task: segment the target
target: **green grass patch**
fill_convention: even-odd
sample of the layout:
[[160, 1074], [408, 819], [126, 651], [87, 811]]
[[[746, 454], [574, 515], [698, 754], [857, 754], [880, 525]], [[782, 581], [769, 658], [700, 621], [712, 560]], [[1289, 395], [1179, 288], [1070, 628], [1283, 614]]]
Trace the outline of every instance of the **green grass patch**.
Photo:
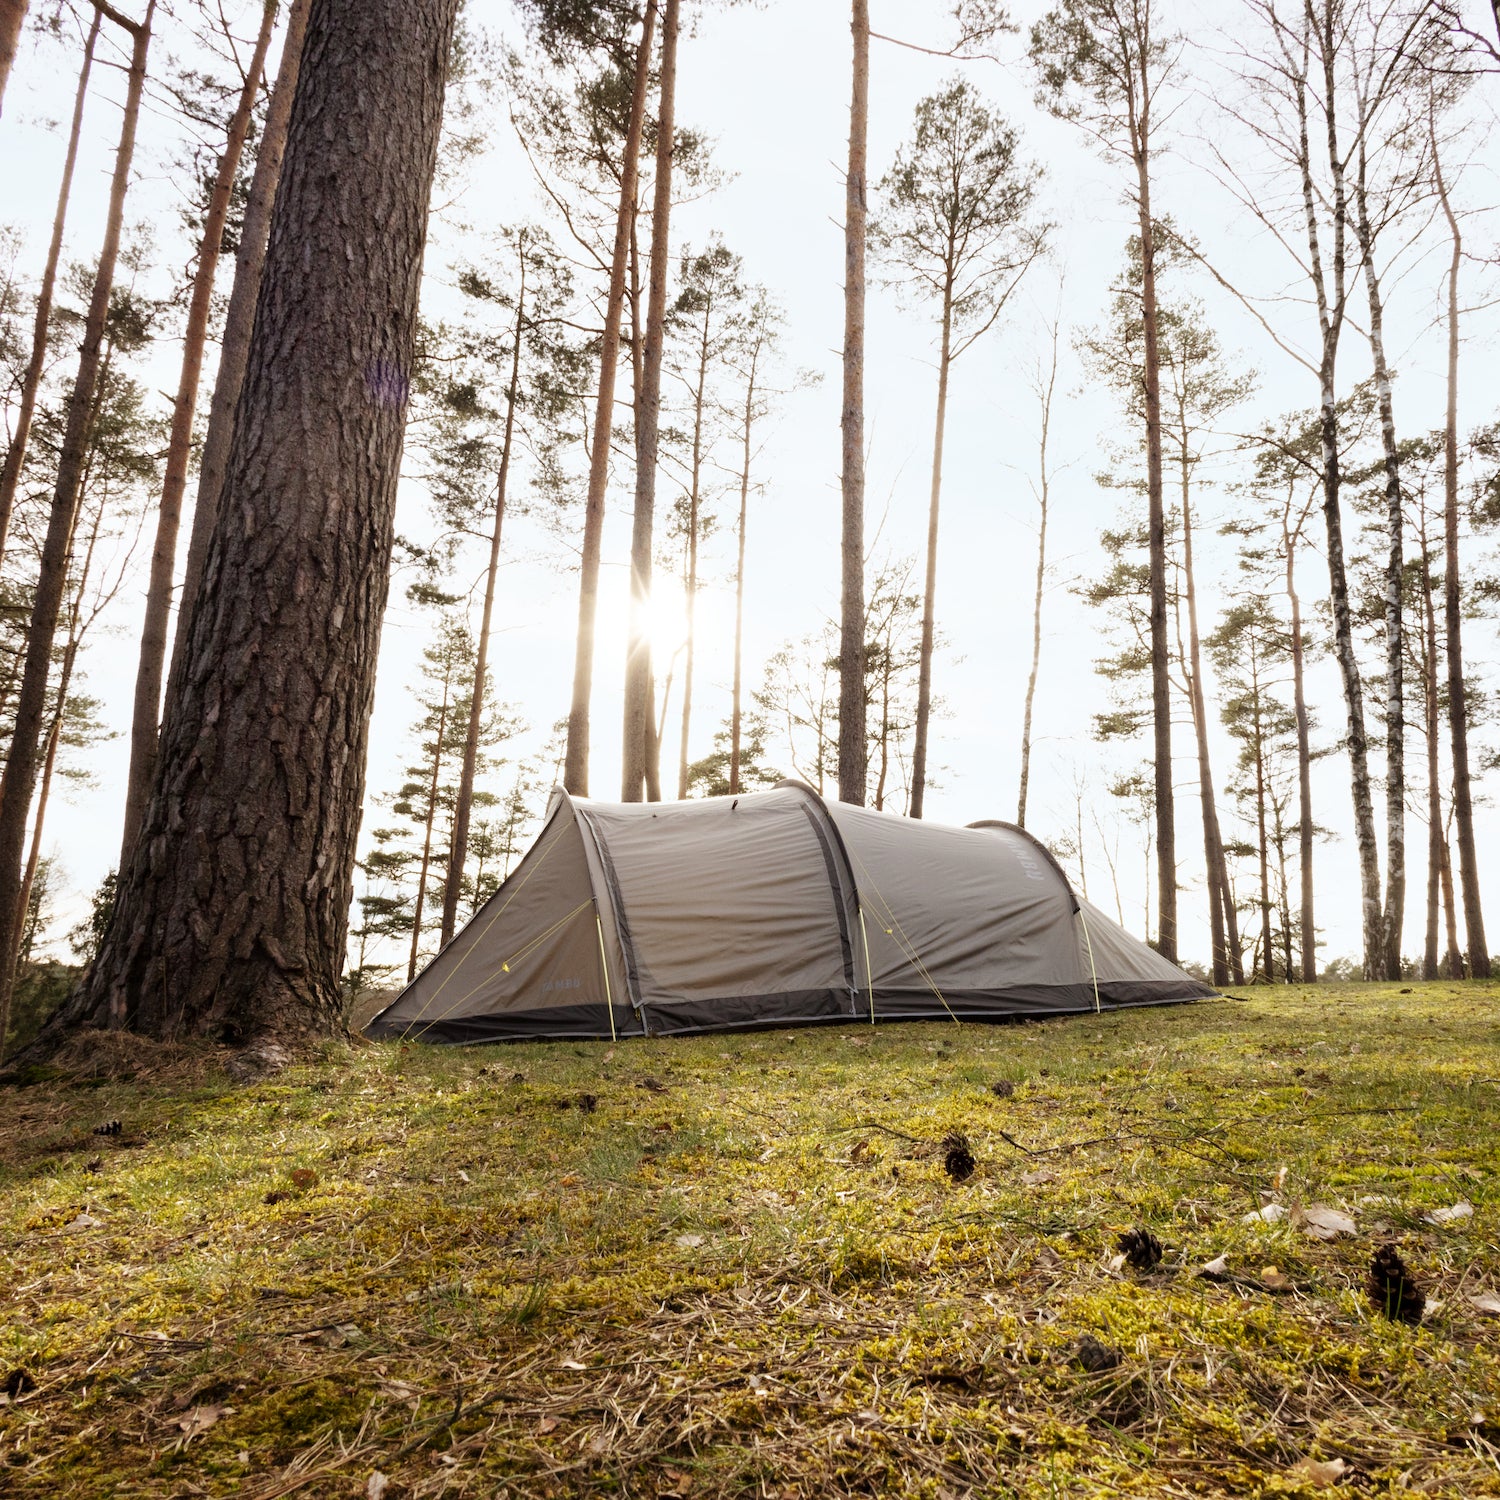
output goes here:
[[[239, 1086], [202, 1058], [125, 1048], [135, 1063], [0, 1089], [0, 1249], [8, 1310], [0, 1325], [0, 1492], [22, 1496], [360, 1496], [383, 1474], [387, 1500], [432, 1496], [1008, 1496], [1309, 1495], [1327, 1492], [1307, 1462], [1344, 1465], [1340, 1486], [1362, 1494], [1500, 1495], [1500, 1322], [1474, 1300], [1500, 1296], [1500, 986], [1443, 984], [1240, 990], [1243, 999], [1026, 1025], [845, 1027], [675, 1040], [444, 1050], [395, 1044], [335, 1049], [271, 1081]], [[1394, 1243], [1430, 1301], [1416, 1327], [1381, 1318], [1364, 1291], [1372, 1251]], [[1154, 1271], [1115, 1264], [1119, 1233], [1149, 1227], [1167, 1251]], [[1301, 1211], [1319, 1204], [1352, 1216], [1354, 1236], [1310, 1238]], [[959, 1131], [979, 1163], [967, 1182], [949, 1180], [939, 1142]], [[1270, 1202], [1284, 1218], [1246, 1222]]]

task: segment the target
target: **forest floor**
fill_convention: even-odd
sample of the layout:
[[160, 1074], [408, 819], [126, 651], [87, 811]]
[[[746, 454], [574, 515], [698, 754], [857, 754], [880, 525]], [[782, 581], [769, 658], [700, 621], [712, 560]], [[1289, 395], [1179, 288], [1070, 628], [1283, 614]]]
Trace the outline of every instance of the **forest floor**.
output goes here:
[[[1500, 985], [1442, 984], [1236, 990], [1243, 998], [1026, 1025], [848, 1027], [673, 1040], [449, 1050], [393, 1044], [342, 1046], [269, 1082], [234, 1084], [211, 1057], [117, 1044], [77, 1053], [74, 1076], [0, 1089], [0, 1492], [16, 1496], [735, 1496], [877, 1496], [1500, 1495]], [[1382, 1317], [1365, 1292], [1372, 1252], [1393, 1242], [1429, 1300], [1415, 1326]], [[1153, 1271], [1119, 1263], [1118, 1236], [1138, 1225], [1160, 1237], [1166, 1256]], [[947, 1174], [943, 1137], [965, 1134], [978, 1165], [964, 1182]]]

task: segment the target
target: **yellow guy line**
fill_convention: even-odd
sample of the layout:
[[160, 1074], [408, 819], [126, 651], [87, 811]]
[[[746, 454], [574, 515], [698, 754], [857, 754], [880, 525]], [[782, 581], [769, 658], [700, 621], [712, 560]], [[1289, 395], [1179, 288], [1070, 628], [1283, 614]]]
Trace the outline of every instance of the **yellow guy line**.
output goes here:
[[1078, 912], [1082, 926], [1089, 960], [1094, 992], [1096, 1014], [1102, 1013], [1097, 974], [1087, 920], [1081, 901], [1078, 907]]
[[870, 1024], [875, 1025], [875, 1006], [873, 990], [873, 975], [870, 958], [863, 904], [860, 903], [858, 909], [866, 969]]
[[596, 925], [606, 997], [606, 1003], [610, 1021], [612, 1041], [618, 1041], [613, 1010], [611, 984], [602, 928], [602, 919], [595, 901]]

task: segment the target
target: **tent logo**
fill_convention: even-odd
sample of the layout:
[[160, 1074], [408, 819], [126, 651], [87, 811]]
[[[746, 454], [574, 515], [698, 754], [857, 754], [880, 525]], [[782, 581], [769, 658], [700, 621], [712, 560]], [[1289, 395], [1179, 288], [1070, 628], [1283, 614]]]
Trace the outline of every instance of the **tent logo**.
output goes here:
[[581, 980], [577, 978], [563, 978], [559, 979], [548, 979], [541, 989], [543, 994], [555, 991], [566, 990], [575, 990], [581, 988]]
[[1039, 860], [1030, 851], [1018, 847], [1015, 851], [1017, 860], [1028, 879], [1035, 881], [1043, 881], [1047, 878]]

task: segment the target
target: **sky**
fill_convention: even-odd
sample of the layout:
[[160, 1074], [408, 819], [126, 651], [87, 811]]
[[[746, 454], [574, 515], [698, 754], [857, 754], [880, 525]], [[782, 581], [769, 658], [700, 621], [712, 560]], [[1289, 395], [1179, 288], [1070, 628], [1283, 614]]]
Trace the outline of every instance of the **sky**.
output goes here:
[[[1130, 440], [1111, 395], [1090, 381], [1073, 348], [1078, 332], [1101, 321], [1134, 219], [1120, 162], [1102, 158], [1078, 129], [1040, 112], [1019, 37], [1000, 42], [1000, 60], [959, 64], [885, 42], [871, 44], [870, 165], [877, 180], [908, 133], [917, 101], [959, 71], [1022, 131], [1024, 152], [1039, 164], [1041, 205], [1056, 227], [1051, 256], [1032, 270], [1003, 320], [955, 365], [945, 455], [937, 614], [946, 645], [937, 656], [929, 818], [956, 823], [1015, 815], [1022, 703], [1030, 657], [1038, 405], [1027, 378], [1046, 349], [1046, 322], [1060, 317], [1062, 362], [1052, 433], [1052, 525], [1029, 827], [1046, 840], [1085, 824], [1085, 875], [1092, 899], [1141, 933], [1149, 887], [1144, 846], [1107, 787], [1145, 753], [1094, 741], [1091, 722], [1110, 703], [1093, 664], [1102, 651], [1099, 617], [1072, 590], [1103, 567], [1099, 530], [1117, 522], [1121, 495], [1097, 483]], [[709, 135], [724, 185], [674, 214], [679, 239], [698, 246], [715, 230], [786, 308], [785, 366], [820, 378], [786, 398], [765, 431], [747, 555], [747, 683], [781, 644], [837, 614], [843, 170], [848, 124], [849, 18], [836, 0], [767, 0], [761, 5], [703, 8], [681, 48], [679, 120]], [[1308, 351], [1309, 312], [1295, 300], [1297, 268], [1208, 170], [1215, 154], [1253, 164], [1255, 145], [1220, 106], [1236, 97], [1226, 69], [1249, 16], [1240, 0], [1206, 0], [1169, 8], [1186, 41], [1157, 177], [1157, 210], [1190, 227], [1225, 278], [1248, 291], [1289, 343]], [[936, 381], [933, 316], [901, 302], [872, 274], [868, 308], [866, 404], [868, 526], [873, 558], [918, 556], [925, 534]], [[524, 750], [539, 751], [568, 707], [577, 601], [571, 551], [535, 521], [510, 528], [491, 655], [497, 693], [530, 724]], [[146, 549], [87, 655], [88, 688], [119, 735], [91, 753], [91, 780], [53, 804], [45, 843], [64, 875], [51, 934], [54, 949], [116, 857]], [[22, 49], [0, 122], [7, 186], [0, 219], [25, 230], [28, 263], [44, 254], [77, 49], [34, 38]], [[494, 116], [488, 149], [436, 216], [423, 301], [429, 316], [456, 306], [452, 267], [489, 228], [543, 216], [543, 202], [502, 112]], [[1446, 250], [1434, 234], [1404, 254], [1391, 280], [1388, 330], [1402, 431], [1428, 430], [1442, 421], [1445, 340], [1437, 321]], [[590, 791], [617, 794], [629, 503], [613, 496], [606, 526]], [[370, 794], [393, 789], [411, 752], [412, 682], [432, 621], [405, 601], [398, 577], [387, 616], [371, 738]], [[1358, 952], [1357, 872], [1346, 761], [1333, 753], [1314, 767], [1314, 813], [1331, 834], [1316, 855], [1324, 959]], [[1313, 376], [1275, 347], [1236, 301], [1200, 275], [1182, 285], [1203, 299], [1234, 362], [1257, 372], [1257, 392], [1225, 425], [1236, 432], [1317, 400]], [[734, 586], [728, 525], [708, 550], [699, 624], [696, 755], [728, 713]], [[175, 127], [160, 99], [145, 122], [128, 217], [156, 225], [157, 277], [169, 280], [191, 255], [176, 218], [182, 200], [171, 162]], [[1208, 944], [1191, 727], [1183, 714], [1175, 726], [1183, 954], [1203, 960]], [[1243, 504], [1223, 483], [1231, 467], [1210, 457], [1202, 467], [1199, 576], [1203, 610], [1212, 619], [1241, 588], [1230, 543], [1214, 533]], [[67, 249], [82, 259], [98, 241], [117, 105], [92, 105]], [[1493, 420], [1500, 394], [1494, 307], [1465, 319], [1462, 425]], [[930, 0], [872, 0], [872, 28], [935, 48], [949, 44], [948, 7]], [[1336, 671], [1325, 659], [1308, 682], [1323, 745], [1337, 740], [1343, 710]], [[1460, 192], [1471, 207], [1494, 202], [1500, 148], [1490, 143], [1467, 165]], [[1407, 820], [1413, 870], [1405, 950], [1420, 951], [1423, 827]], [[1481, 875], [1487, 890], [1500, 878], [1492, 787], [1480, 784]], [[409, 475], [401, 486], [398, 531], [431, 534], [424, 487]], [[469, 0], [473, 22], [503, 37], [518, 35], [509, 0]], [[1500, 644], [1484, 622], [1465, 641], [1474, 673], [1494, 676]], [[170, 391], [179, 347], [167, 340], [152, 358], [150, 384]], [[670, 648], [681, 614], [675, 595], [658, 603], [657, 649]], [[1497, 218], [1468, 221], [1475, 255], [1494, 252]], [[1351, 334], [1343, 357], [1351, 379], [1368, 375], [1368, 345]], [[1467, 302], [1492, 301], [1494, 285], [1479, 266], [1465, 269]], [[1327, 589], [1321, 553], [1311, 552], [1300, 577], [1308, 597]], [[1216, 724], [1213, 742], [1221, 786], [1234, 751]], [[1024, 26], [1043, 8], [1024, 0], [1015, 13]], [[769, 757], [790, 773], [785, 747], [771, 741]], [[100, 90], [115, 101], [123, 85], [111, 75]], [[1468, 1], [1477, 28], [1488, 8]], [[1473, 106], [1491, 124], [1492, 102]]]

